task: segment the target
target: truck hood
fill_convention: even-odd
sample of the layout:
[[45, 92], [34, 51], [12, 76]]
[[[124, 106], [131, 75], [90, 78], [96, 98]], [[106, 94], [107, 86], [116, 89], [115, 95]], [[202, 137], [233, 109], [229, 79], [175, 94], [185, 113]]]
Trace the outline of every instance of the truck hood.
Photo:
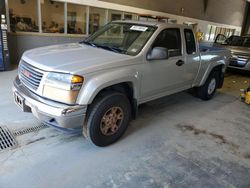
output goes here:
[[245, 55], [250, 56], [250, 48], [248, 47], [233, 46], [226, 46], [224, 47], [232, 52], [232, 53], [237, 54]]
[[93, 71], [97, 71], [99, 69], [109, 68], [119, 66], [124, 66], [125, 61], [134, 57], [126, 55], [117, 53], [110, 51], [78, 43], [71, 43], [69, 44], [55, 45], [46, 47], [38, 48], [27, 51], [23, 54], [22, 60], [30, 64], [35, 67], [36, 67], [45, 71], [54, 71], [59, 72], [70, 73], [74, 74], [83, 72], [88, 73]]

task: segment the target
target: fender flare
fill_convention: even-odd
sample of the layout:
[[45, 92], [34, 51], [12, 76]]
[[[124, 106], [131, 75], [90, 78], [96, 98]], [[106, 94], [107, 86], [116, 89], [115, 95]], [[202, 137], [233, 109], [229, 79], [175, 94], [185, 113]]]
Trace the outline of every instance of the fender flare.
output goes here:
[[220, 61], [216, 61], [211, 63], [210, 64], [207, 69], [199, 84], [199, 86], [200, 86], [204, 85], [206, 81], [211, 73], [213, 71], [217, 68], [219, 67], [223, 67], [221, 69], [221, 74], [223, 77], [224, 79], [224, 74], [226, 70], [226, 64], [225, 60], [218, 60]]
[[132, 84], [133, 92], [133, 98], [138, 100], [139, 96], [139, 91], [140, 85], [139, 80], [139, 74], [136, 70], [130, 69], [126, 69], [124, 70], [119, 70], [106, 72], [96, 76], [91, 77], [90, 80], [86, 82], [86, 83], [81, 90], [79, 94], [79, 96], [77, 100], [77, 103], [83, 105], [87, 105], [91, 104], [99, 92], [104, 89], [111, 86], [122, 83], [130, 83]]

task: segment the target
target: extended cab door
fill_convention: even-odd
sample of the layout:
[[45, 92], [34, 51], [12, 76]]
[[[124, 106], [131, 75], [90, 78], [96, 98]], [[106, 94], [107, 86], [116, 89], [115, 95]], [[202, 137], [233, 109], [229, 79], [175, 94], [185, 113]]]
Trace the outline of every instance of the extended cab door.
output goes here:
[[[168, 52], [168, 58], [164, 59], [159, 59], [147, 60], [147, 63], [144, 65], [141, 86], [141, 91], [142, 101], [146, 101], [183, 90], [188, 89], [191, 85], [191, 80], [194, 71], [186, 71], [191, 69], [187, 66], [190, 66], [190, 64], [186, 62], [187, 60], [183, 52], [182, 39], [184, 37], [179, 28], [167, 28], [160, 32], [160, 33], [155, 40], [152, 45], [151, 50], [157, 47], [165, 48]], [[190, 73], [192, 74], [190, 77]]]
[[196, 76], [197, 76], [201, 61], [200, 60], [200, 53], [198, 49], [193, 31], [190, 29], [184, 29], [185, 47], [185, 75], [184, 73], [186, 82], [191, 88]]

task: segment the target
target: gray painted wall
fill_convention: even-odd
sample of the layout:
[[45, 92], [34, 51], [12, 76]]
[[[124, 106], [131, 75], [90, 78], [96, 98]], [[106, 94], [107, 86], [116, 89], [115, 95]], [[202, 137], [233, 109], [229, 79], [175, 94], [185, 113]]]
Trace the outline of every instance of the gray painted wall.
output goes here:
[[[9, 50], [10, 54], [10, 58], [11, 64], [18, 64], [22, 55], [24, 51], [34, 48], [51, 45], [56, 44], [60, 44], [78, 42], [82, 41], [85, 38], [80, 36], [79, 37], [73, 36], [75, 37], [55, 36], [41, 36], [37, 35], [33, 36], [29, 35], [20, 35], [12, 34], [10, 33], [8, 37]], [[211, 43], [206, 42], [201, 44], [205, 45], [212, 45], [212, 43]]]
[[[243, 0], [207, 0], [208, 2], [207, 9], [204, 13], [204, 0], [142, 0], [144, 1], [136, 0], [101, 0], [103, 1], [115, 3], [125, 5], [141, 8], [173, 14], [188, 17], [204, 20], [220, 23], [237, 26], [242, 26], [243, 21], [246, 2]], [[181, 8], [184, 8], [184, 12], [182, 14]]]
[[74, 42], [78, 42], [83, 40], [83, 37], [79, 36], [80, 37], [74, 36], [75, 37], [65, 36], [49, 36], [29, 35], [18, 35], [9, 33], [8, 40], [10, 55], [10, 60], [12, 64], [14, 64], [18, 63], [24, 51], [28, 50], [29, 49], [38, 47], [51, 45], [56, 44], [60, 44]]

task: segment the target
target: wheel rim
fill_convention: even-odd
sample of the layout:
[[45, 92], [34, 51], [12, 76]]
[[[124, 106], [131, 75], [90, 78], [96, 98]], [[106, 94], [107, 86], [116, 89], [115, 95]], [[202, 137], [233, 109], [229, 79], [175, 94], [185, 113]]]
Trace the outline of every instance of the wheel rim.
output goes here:
[[215, 78], [211, 79], [211, 80], [208, 87], [208, 94], [210, 95], [215, 91], [216, 87], [216, 79]]
[[121, 125], [124, 118], [124, 114], [122, 109], [119, 107], [112, 107], [108, 110], [107, 110], [103, 117], [102, 116], [100, 127], [102, 134], [106, 136], [110, 136], [116, 133], [119, 129]]

